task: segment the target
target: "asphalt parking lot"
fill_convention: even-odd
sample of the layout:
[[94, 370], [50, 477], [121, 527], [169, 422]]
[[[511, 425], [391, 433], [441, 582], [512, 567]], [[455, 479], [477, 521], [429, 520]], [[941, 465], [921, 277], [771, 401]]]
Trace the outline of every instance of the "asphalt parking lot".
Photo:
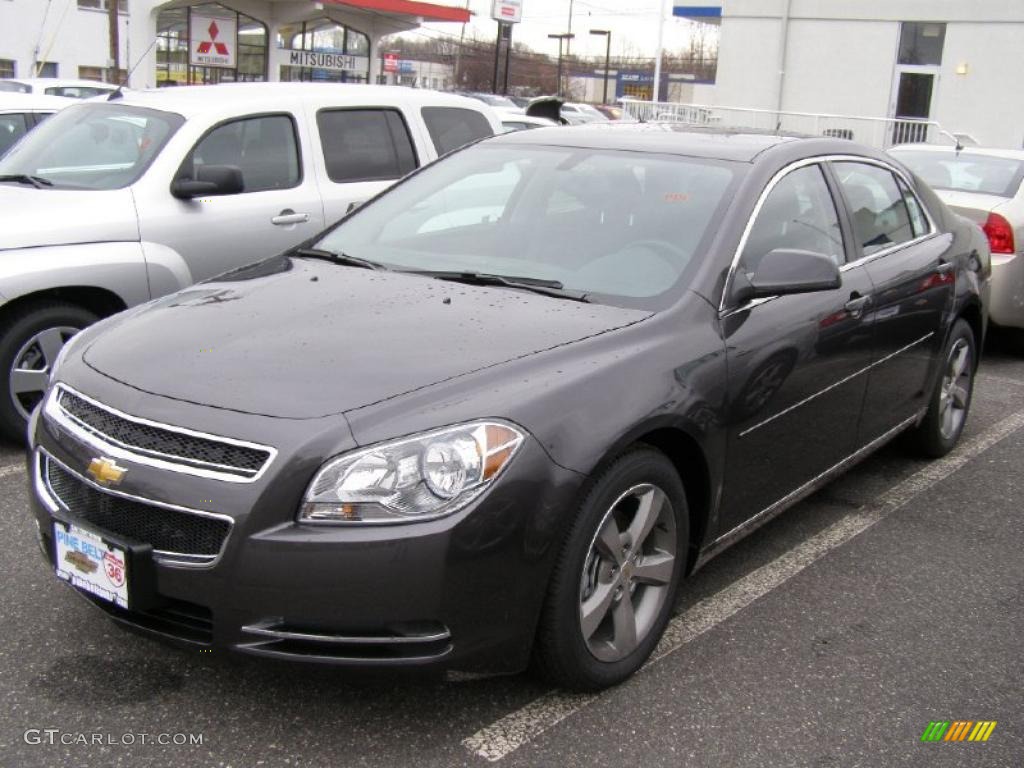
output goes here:
[[[17, 446], [0, 447], [0, 529], [4, 542], [5, 630], [0, 652], [0, 688], [4, 701], [0, 761], [4, 766], [181, 765], [210, 766], [657, 766], [1021, 766], [1024, 758], [1024, 521], [1020, 500], [1024, 485], [1024, 360], [997, 341], [990, 344], [980, 373], [968, 428], [957, 452], [937, 463], [917, 462], [892, 445], [719, 557], [690, 581], [657, 658], [627, 684], [598, 696], [569, 696], [550, 691], [528, 677], [453, 680], [373, 675], [277, 666], [173, 650], [119, 630], [49, 573], [39, 554], [26, 512], [25, 479]], [[920, 742], [929, 721], [998, 721], [987, 742]], [[175, 744], [176, 734], [201, 735], [201, 744]]]

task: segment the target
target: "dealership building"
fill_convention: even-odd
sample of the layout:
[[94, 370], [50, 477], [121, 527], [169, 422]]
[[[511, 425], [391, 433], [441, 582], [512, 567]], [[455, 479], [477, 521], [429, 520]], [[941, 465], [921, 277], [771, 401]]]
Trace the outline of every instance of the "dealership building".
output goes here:
[[417, 28], [423, 22], [467, 22], [470, 13], [463, 7], [411, 0], [236, 0], [220, 3], [163, 0], [0, 0], [0, 77], [47, 77], [105, 79], [112, 67], [109, 3], [119, 2], [117, 33], [119, 69], [133, 69], [129, 82], [133, 88], [242, 81], [319, 80], [342, 82], [384, 82], [392, 64], [378, 47], [385, 36]]
[[675, 14], [720, 23], [719, 54], [716, 86], [704, 94], [711, 105], [789, 112], [832, 113], [869, 117], [935, 121], [948, 131], [969, 135], [982, 144], [1014, 148], [1024, 147], [1024, 99], [1020, 98], [1019, 72], [1024, 71], [1024, 0], [859, 0], [850, 3], [833, 0], [734, 0], [698, 5], [676, 1]]

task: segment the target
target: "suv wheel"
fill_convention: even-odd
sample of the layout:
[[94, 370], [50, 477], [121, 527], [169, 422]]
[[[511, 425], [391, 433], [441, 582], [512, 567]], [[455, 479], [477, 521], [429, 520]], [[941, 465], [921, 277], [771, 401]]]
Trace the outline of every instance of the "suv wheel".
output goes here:
[[60, 351], [72, 336], [98, 319], [96, 315], [76, 305], [49, 302], [30, 305], [11, 317], [0, 329], [0, 369], [3, 385], [0, 395], [0, 432], [11, 439], [23, 441], [29, 415], [41, 400], [46, 387], [51, 369]]
[[639, 448], [620, 457], [593, 482], [556, 564], [538, 631], [535, 662], [542, 674], [560, 686], [577, 690], [595, 690], [619, 683], [639, 669], [653, 651], [671, 615], [680, 578], [686, 559], [688, 536], [688, 513], [684, 488], [673, 465], [662, 453], [650, 448]]

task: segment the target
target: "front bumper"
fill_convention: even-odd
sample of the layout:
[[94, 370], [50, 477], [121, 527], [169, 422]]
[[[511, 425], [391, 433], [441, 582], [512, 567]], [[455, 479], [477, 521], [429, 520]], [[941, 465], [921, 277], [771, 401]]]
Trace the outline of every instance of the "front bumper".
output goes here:
[[[526, 666], [550, 571], [582, 478], [556, 465], [531, 437], [491, 490], [465, 509], [440, 520], [372, 527], [299, 525], [293, 521], [306, 485], [329, 451], [320, 437], [309, 440], [309, 423], [293, 427], [275, 419], [276, 423], [279, 454], [263, 476], [251, 483], [232, 483], [157, 470], [145, 462], [117, 460], [128, 472], [115, 493], [188, 509], [213, 510], [233, 521], [222, 548], [212, 561], [196, 563], [155, 555], [153, 596], [124, 610], [93, 597], [87, 598], [125, 627], [195, 649], [222, 648], [259, 656], [314, 663], [367, 666], [429, 666], [478, 672], [515, 672]], [[53, 522], [60, 518], [101, 534], [113, 534], [80, 517], [47, 485], [46, 462], [53, 462], [89, 487], [89, 493], [109, 495], [114, 491], [91, 482], [84, 469], [104, 449], [56, 426], [37, 412], [30, 427], [31, 500], [45, 558], [54, 566]], [[174, 410], [197, 425], [225, 419], [225, 413], [178, 403]], [[133, 414], [159, 413], [165, 404], [134, 392]], [[267, 425], [254, 416], [252, 433]], [[236, 425], [249, 418], [232, 413]]]

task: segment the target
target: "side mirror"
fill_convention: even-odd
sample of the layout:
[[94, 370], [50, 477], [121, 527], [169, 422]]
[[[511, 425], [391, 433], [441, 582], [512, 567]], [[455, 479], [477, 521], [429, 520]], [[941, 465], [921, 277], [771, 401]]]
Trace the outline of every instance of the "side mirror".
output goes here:
[[797, 249], [778, 248], [772, 250], [761, 259], [753, 276], [737, 283], [736, 300], [741, 303], [758, 298], [832, 290], [841, 287], [841, 275], [838, 267], [831, 257], [821, 253]]
[[173, 182], [171, 188], [172, 195], [181, 199], [190, 199], [198, 197], [229, 195], [244, 192], [244, 182], [242, 172], [237, 166], [225, 165], [196, 165], [194, 179], [178, 179]]

